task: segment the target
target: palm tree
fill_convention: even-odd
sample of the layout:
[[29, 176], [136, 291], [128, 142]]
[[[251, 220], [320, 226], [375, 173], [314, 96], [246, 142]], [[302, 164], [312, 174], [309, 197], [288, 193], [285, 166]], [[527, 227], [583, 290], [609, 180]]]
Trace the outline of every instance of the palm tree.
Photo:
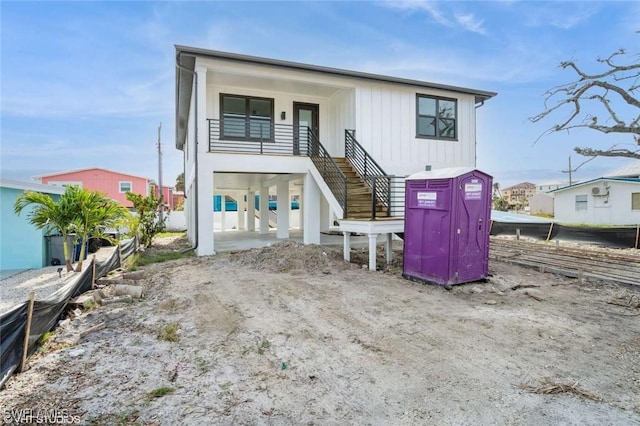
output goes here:
[[102, 194], [98, 192], [85, 190], [78, 190], [75, 201], [77, 214], [72, 223], [72, 228], [81, 239], [80, 254], [79, 260], [75, 271], [79, 273], [82, 269], [86, 244], [90, 236], [111, 239], [104, 232], [106, 228], [117, 226], [120, 221], [124, 218], [125, 214], [124, 208], [114, 201], [107, 198]]
[[72, 224], [76, 214], [74, 201], [75, 191], [72, 187], [68, 187], [64, 193], [56, 203], [49, 195], [37, 192], [26, 191], [17, 198], [14, 205], [14, 211], [18, 216], [28, 206], [35, 206], [28, 216], [30, 223], [36, 226], [37, 229], [44, 229], [48, 232], [55, 231], [59, 232], [62, 236], [63, 240], [63, 250], [67, 271], [73, 271], [68, 243], [68, 236], [73, 228]]

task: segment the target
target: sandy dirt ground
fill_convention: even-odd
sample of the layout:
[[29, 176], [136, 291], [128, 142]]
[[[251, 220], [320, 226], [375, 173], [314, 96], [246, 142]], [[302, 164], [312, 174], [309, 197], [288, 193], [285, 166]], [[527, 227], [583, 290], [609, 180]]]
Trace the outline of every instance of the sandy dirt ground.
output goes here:
[[[400, 259], [384, 271], [367, 271], [360, 266], [367, 263], [367, 252], [354, 250], [351, 264], [343, 263], [341, 249], [284, 242], [266, 248], [201, 258], [187, 258], [144, 267], [145, 298], [129, 303], [103, 305], [85, 311], [58, 329], [41, 352], [30, 359], [28, 371], [14, 376], [0, 393], [0, 403], [6, 423], [16, 422], [8, 414], [30, 410], [62, 413], [69, 422], [88, 424], [202, 425], [206, 424], [293, 425], [395, 424], [400, 425], [640, 425], [640, 290], [604, 282], [586, 282], [491, 261], [489, 282], [455, 286], [451, 291], [402, 279]], [[106, 328], [79, 338], [78, 333], [104, 321]], [[182, 241], [177, 240], [163, 249], [176, 249]]]

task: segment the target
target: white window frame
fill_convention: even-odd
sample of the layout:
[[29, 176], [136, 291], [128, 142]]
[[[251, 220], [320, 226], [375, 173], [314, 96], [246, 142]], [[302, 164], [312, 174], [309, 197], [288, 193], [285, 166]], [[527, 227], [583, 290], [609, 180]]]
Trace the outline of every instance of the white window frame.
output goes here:
[[[119, 193], [126, 193], [127, 191], [132, 192], [133, 190], [133, 186], [132, 181], [119, 181]], [[127, 190], [123, 190], [122, 187], [123, 184], [127, 184], [129, 185], [129, 189]]]
[[575, 211], [587, 211], [588, 209], [588, 195], [584, 194], [578, 194], [576, 195], [575, 196]]

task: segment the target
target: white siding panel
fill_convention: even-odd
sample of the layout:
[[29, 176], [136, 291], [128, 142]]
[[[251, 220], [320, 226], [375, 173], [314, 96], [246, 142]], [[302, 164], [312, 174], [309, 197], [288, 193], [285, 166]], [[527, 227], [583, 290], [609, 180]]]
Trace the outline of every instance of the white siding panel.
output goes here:
[[[356, 139], [389, 174], [410, 174], [424, 169], [425, 165], [430, 165], [434, 168], [465, 166], [475, 166], [475, 105], [473, 96], [437, 91], [417, 90], [411, 87], [386, 84], [365, 84], [356, 88]], [[416, 97], [417, 93], [458, 99], [458, 141], [451, 141], [416, 138]]]

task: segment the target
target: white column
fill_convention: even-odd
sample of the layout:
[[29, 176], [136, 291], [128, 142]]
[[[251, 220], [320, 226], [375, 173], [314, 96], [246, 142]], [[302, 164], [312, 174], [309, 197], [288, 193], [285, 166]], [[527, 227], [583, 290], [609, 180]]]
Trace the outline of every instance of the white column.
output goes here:
[[198, 246], [196, 251], [198, 256], [210, 255], [215, 254], [214, 247], [214, 214], [211, 202], [213, 198], [213, 173], [210, 171], [203, 171], [201, 168], [198, 173], [198, 213], [197, 217], [198, 223]]
[[247, 194], [247, 231], [255, 231], [255, 192], [249, 191]]
[[299, 197], [299, 212], [298, 210], [299, 218], [299, 228], [300, 230], [304, 230], [303, 216], [304, 214], [304, 191], [301, 191]]
[[321, 231], [327, 231], [329, 230], [331, 210], [329, 204], [323, 196], [321, 199], [320, 223]]
[[387, 232], [385, 241], [386, 261], [389, 266], [392, 263], [393, 257], [392, 245], [393, 235], [392, 233], [388, 233]]
[[301, 200], [304, 204], [302, 221], [304, 231], [303, 232], [303, 244], [320, 244], [320, 229], [321, 193], [319, 188], [311, 173], [307, 173], [304, 178], [303, 195]]
[[376, 248], [377, 238], [378, 234], [368, 234], [369, 240], [369, 270], [372, 271], [376, 271]]
[[198, 132], [197, 149], [198, 154], [197, 177], [197, 213], [196, 218], [197, 222], [198, 246], [196, 250], [198, 256], [210, 255], [215, 254], [214, 245], [214, 217], [212, 204], [214, 191], [214, 177], [213, 168], [208, 167], [204, 157], [208, 151], [208, 136], [209, 132], [207, 118], [207, 104], [206, 100], [207, 76], [207, 68], [202, 66], [197, 66], [195, 70], [198, 76], [197, 97], [197, 108], [198, 112], [197, 121]]
[[237, 203], [237, 229], [243, 231], [241, 230], [245, 230], [245, 206], [244, 195], [241, 193], [236, 193], [235, 196]]
[[226, 196], [223, 192], [223, 194], [221, 194], [221, 231], [225, 232], [226, 228]]
[[276, 234], [277, 238], [289, 238], [289, 223], [290, 205], [289, 184], [286, 180], [285, 182], [279, 182], [277, 185], [277, 232]]
[[261, 187], [260, 191], [259, 200], [259, 214], [260, 220], [259, 227], [260, 225], [259, 234], [268, 234], [269, 230], [269, 187]]
[[350, 262], [350, 237], [351, 233], [347, 231], [344, 231], [343, 234], [344, 235], [343, 242], [343, 253], [344, 259], [346, 262]]

